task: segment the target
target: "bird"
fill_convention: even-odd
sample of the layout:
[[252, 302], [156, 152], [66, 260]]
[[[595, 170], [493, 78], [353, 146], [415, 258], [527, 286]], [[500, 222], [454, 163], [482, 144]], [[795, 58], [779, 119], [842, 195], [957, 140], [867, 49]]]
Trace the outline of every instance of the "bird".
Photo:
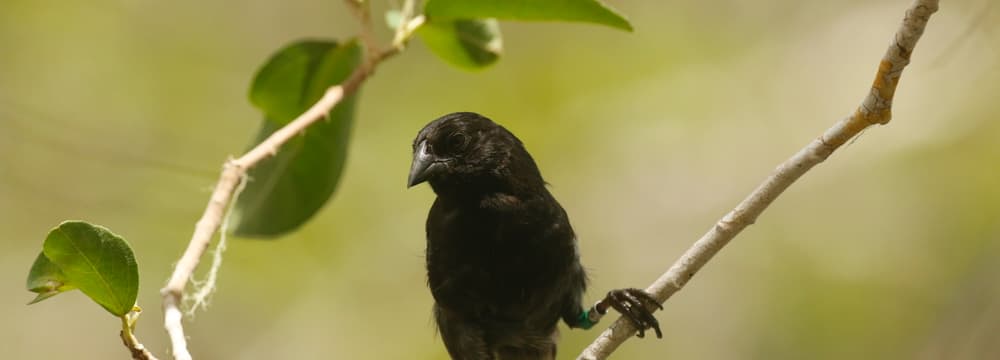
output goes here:
[[434, 299], [433, 312], [438, 331], [451, 358], [458, 360], [555, 359], [558, 337], [558, 323], [560, 319], [571, 328], [590, 329], [612, 307], [636, 325], [640, 338], [646, 329], [653, 329], [659, 339], [662, 335], [658, 321], [649, 310], [663, 307], [654, 297], [642, 290], [631, 288], [611, 290], [591, 307], [584, 309], [583, 299], [588, 283], [586, 271], [581, 263], [576, 237], [566, 212], [549, 191], [537, 165], [521, 141], [510, 130], [475, 112], [454, 112], [433, 120], [419, 131], [413, 143], [413, 157], [407, 183], [408, 188], [427, 182], [436, 195], [426, 220], [426, 254], [427, 284]]

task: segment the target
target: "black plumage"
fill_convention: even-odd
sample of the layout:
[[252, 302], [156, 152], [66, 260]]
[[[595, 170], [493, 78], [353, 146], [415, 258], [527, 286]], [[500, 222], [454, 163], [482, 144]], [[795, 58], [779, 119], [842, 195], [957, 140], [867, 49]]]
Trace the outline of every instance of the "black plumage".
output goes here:
[[437, 195], [426, 222], [427, 241], [426, 260], [429, 287], [435, 300], [434, 314], [442, 338], [452, 358], [468, 360], [491, 359], [551, 359], [555, 357], [558, 320], [562, 319], [571, 327], [590, 328], [610, 306], [627, 315], [642, 329], [654, 328], [660, 337], [657, 321], [646, 308], [659, 305], [647, 293], [634, 289], [615, 290], [589, 310], [583, 309], [582, 298], [587, 285], [587, 277], [579, 259], [575, 235], [565, 211], [547, 189], [538, 167], [519, 139], [505, 128], [478, 114], [462, 112], [446, 115], [430, 123], [419, 132], [413, 144], [414, 158], [407, 186], [428, 182]]

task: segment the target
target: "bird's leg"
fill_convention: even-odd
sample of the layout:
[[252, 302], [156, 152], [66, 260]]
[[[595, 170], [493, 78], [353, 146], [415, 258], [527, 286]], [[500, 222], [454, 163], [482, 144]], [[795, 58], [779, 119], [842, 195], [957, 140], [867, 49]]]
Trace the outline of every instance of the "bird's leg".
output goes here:
[[610, 290], [604, 299], [598, 301], [588, 312], [590, 314], [595, 314], [598, 316], [591, 315], [594, 322], [600, 319], [607, 311], [609, 307], [613, 308], [631, 321], [638, 329], [637, 337], [644, 337], [644, 330], [652, 328], [655, 332], [658, 338], [662, 338], [662, 333], [659, 327], [658, 320], [654, 317], [649, 309], [651, 307], [657, 307], [663, 309], [662, 305], [654, 298], [649, 294], [642, 290], [633, 288]]

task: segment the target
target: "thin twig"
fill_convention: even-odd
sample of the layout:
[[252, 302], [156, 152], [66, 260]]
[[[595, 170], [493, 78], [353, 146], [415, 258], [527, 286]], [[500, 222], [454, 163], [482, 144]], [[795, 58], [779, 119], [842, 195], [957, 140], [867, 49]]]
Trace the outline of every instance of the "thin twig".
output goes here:
[[136, 305], [131, 312], [125, 315], [121, 316], [122, 328], [120, 336], [124, 344], [129, 351], [134, 360], [157, 360], [157, 358], [150, 352], [146, 349], [144, 345], [140, 343], [134, 335], [134, 326], [137, 319], [142, 310]]
[[365, 44], [366, 53], [369, 57], [380, 52], [374, 32], [371, 17], [370, 4], [370, 0], [345, 0], [349, 8], [353, 11], [354, 15], [358, 20], [360, 25], [360, 37], [364, 46]]
[[[203, 215], [197, 223], [194, 232], [186, 250], [178, 262], [167, 284], [161, 291], [163, 300], [164, 326], [171, 338], [173, 357], [178, 360], [188, 360], [193, 359], [188, 350], [182, 322], [183, 315], [180, 309], [186, 285], [190, 280], [214, 234], [219, 228], [236, 189], [250, 168], [255, 166], [265, 159], [275, 155], [284, 144], [305, 131], [309, 126], [325, 118], [330, 111], [345, 97], [354, 93], [381, 62], [398, 53], [400, 49], [395, 46], [376, 53], [369, 53], [362, 62], [343, 83], [328, 88], [322, 98], [297, 118], [273, 133], [269, 137], [240, 157], [226, 162]], [[370, 21], [362, 21], [362, 26], [370, 26]], [[361, 31], [371, 33], [370, 29]]]
[[209, 298], [215, 291], [219, 272], [223, 261], [223, 255], [227, 246], [227, 237], [228, 229], [233, 212], [233, 208], [238, 201], [240, 196], [247, 184], [247, 176], [245, 175], [240, 180], [234, 192], [219, 232], [219, 239], [213, 252], [212, 262], [204, 281], [200, 283], [191, 278], [194, 287], [194, 291], [190, 298], [191, 299], [187, 313], [190, 317], [199, 309], [207, 309]]
[[392, 44], [393, 48], [401, 49], [405, 47], [407, 41], [415, 30], [421, 25], [422, 25], [425, 19], [423, 15], [419, 15], [415, 16], [416, 4], [417, 0], [405, 0], [400, 11], [400, 24], [396, 30]]
[[[744, 228], [754, 223], [757, 218], [781, 193], [810, 169], [830, 156], [835, 150], [867, 127], [876, 124], [887, 124], [891, 117], [891, 102], [903, 68], [909, 63], [910, 56], [930, 17], [938, 8], [938, 0], [916, 0], [907, 11], [904, 19], [881, 61], [870, 91], [854, 113], [840, 121], [818, 138], [780, 165], [774, 172], [734, 209], [723, 217], [646, 290], [662, 303], [679, 290], [693, 277], [695, 273]], [[582, 352], [578, 359], [605, 359], [621, 344], [636, 332], [636, 328], [630, 321], [619, 318], [588, 347]]]

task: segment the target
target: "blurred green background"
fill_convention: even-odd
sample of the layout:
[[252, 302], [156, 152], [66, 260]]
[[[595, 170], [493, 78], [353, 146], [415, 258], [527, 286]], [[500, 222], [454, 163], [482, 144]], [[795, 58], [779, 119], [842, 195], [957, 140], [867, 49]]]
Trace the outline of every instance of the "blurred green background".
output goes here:
[[[637, 28], [630, 34], [599, 26], [555, 23], [503, 23], [505, 55], [495, 67], [473, 73], [457, 70], [438, 60], [419, 43], [383, 65], [364, 87], [345, 177], [333, 201], [307, 226], [278, 242], [232, 239], [211, 308], [185, 323], [193, 354], [200, 359], [444, 359], [447, 355], [435, 334], [423, 266], [423, 222], [433, 197], [428, 187], [405, 189], [412, 137], [428, 121], [451, 111], [478, 111], [506, 125], [526, 143], [573, 221], [593, 281], [588, 303], [613, 287], [646, 286], [778, 164], [858, 105], [909, 1], [635, 1], [611, 1]], [[872, 129], [804, 177], [672, 299], [659, 315], [666, 338], [628, 341], [614, 358], [773, 359], [985, 359], [1000, 355], [1000, 101], [1000, 8], [985, 0], [942, 1], [900, 83], [892, 124]], [[131, 241], [141, 268], [139, 338], [160, 358], [169, 358], [158, 292], [187, 243], [224, 158], [242, 151], [256, 131], [260, 117], [245, 98], [252, 74], [274, 50], [301, 37], [350, 37], [358, 28], [340, 1], [3, 0], [0, 4], [0, 224], [6, 234], [0, 242], [1, 357], [11, 359], [126, 359], [116, 320], [77, 291], [28, 307], [24, 279], [47, 231], [64, 219], [83, 219], [109, 227]], [[599, 332], [562, 329], [561, 358], [574, 358]], [[394, 3], [375, 0], [376, 15]]]

